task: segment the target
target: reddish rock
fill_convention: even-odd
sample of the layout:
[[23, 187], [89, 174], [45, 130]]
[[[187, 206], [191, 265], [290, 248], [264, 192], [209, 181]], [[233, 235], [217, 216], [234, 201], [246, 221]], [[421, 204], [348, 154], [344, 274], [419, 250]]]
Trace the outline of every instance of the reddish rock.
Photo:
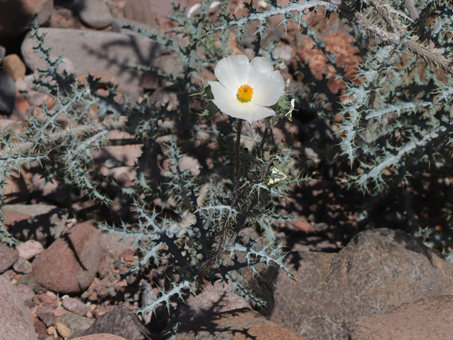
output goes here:
[[69, 232], [65, 233], [38, 257], [33, 261], [33, 270], [32, 274], [38, 284], [46, 288], [55, 292], [72, 294], [79, 293], [87, 288], [94, 278], [100, 263], [102, 252], [101, 246], [99, 248], [100, 236], [98, 230], [94, 226], [89, 223], [82, 223], [73, 227]]
[[195, 323], [186, 324], [182, 324], [178, 331], [177, 340], [214, 340], [218, 339], [233, 340], [245, 340], [249, 339], [262, 340], [274, 340], [278, 339], [293, 340], [308, 340], [285, 327], [268, 320], [255, 311], [248, 310], [244, 311], [228, 312], [219, 314], [206, 312], [206, 318]]
[[0, 340], [15, 340], [19, 339], [24, 340], [36, 340], [35, 329], [29, 312], [15, 286], [11, 284], [11, 282], [0, 275]]
[[294, 340], [303, 340], [304, 338], [285, 327], [267, 320], [255, 311], [253, 311], [248, 303], [241, 297], [231, 292], [231, 290], [217, 285], [208, 285], [200, 295], [188, 297], [187, 306], [183, 307], [181, 315], [173, 322], [177, 322], [181, 325], [178, 329], [178, 335], [176, 339], [181, 340], [211, 340], [220, 339], [243, 340], [249, 339], [264, 340], [273, 340], [277, 339]]
[[10, 247], [4, 243], [0, 243], [0, 274], [4, 272], [10, 268], [17, 260], [19, 256], [19, 252], [15, 249]]
[[404, 340], [421, 339], [438, 340], [453, 339], [453, 295], [445, 295], [436, 297], [422, 299], [412, 304], [406, 305], [394, 312], [382, 315], [374, 315], [362, 317], [353, 325], [352, 340]]

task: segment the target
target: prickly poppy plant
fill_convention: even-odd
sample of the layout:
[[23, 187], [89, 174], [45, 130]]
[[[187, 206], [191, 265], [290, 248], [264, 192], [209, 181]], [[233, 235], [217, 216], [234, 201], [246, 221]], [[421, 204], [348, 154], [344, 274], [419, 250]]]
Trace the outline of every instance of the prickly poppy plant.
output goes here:
[[[153, 313], [164, 305], [172, 314], [189, 295], [200, 293], [206, 281], [227, 283], [258, 309], [265, 303], [247, 286], [246, 270], [256, 274], [268, 266], [276, 266], [291, 275], [290, 267], [285, 261], [285, 252], [275, 230], [292, 218], [284, 208], [285, 198], [307, 178], [300, 158], [308, 148], [293, 149], [286, 138], [276, 139], [276, 128], [289, 136], [286, 127], [291, 114], [315, 113], [321, 120], [335, 124], [334, 144], [341, 146], [323, 163], [337, 166], [347, 162], [346, 170], [332, 175], [351, 189], [363, 192], [363, 207], [354, 213], [360, 221], [369, 221], [376, 205], [400, 197], [400, 215], [416, 229], [424, 227], [411, 205], [411, 186], [418, 177], [427, 173], [439, 181], [452, 166], [452, 36], [452, 3], [432, 0], [415, 1], [304, 1], [290, 0], [287, 6], [279, 6], [277, 1], [260, 2], [259, 8], [245, 1], [242, 15], [234, 14], [227, 1], [216, 3], [216, 21], [212, 17], [212, 1], [201, 1], [198, 13], [175, 7], [173, 28], [164, 35], [126, 27], [149, 38], [151, 43], [159, 44], [180, 61], [182, 72], [168, 74], [145, 65], [130, 65], [135, 69], [153, 74], [163, 79], [177, 99], [172, 105], [159, 105], [147, 96], [137, 103], [117, 103], [114, 89], [99, 93], [97, 80], [90, 76], [84, 84], [77, 81], [77, 75], [58, 71], [62, 58], [52, 59], [39, 28], [34, 24], [33, 33], [37, 51], [48, 66], [34, 81], [38, 89], [56, 99], [56, 108], [50, 111], [44, 105], [42, 119], [29, 119], [24, 133], [16, 135], [11, 131], [2, 131], [0, 137], [0, 199], [8, 177], [22, 166], [38, 167], [46, 181], [55, 180], [65, 185], [61, 201], [70, 209], [73, 198], [97, 203], [102, 214], [93, 216], [102, 230], [132, 239], [139, 249], [140, 263], [133, 269], [139, 273], [159, 268], [154, 277], [159, 293], [152, 302], [141, 306], [140, 313]], [[282, 27], [295, 26], [314, 42], [314, 48], [322, 52], [329, 70], [334, 70], [343, 90], [335, 94], [329, 87], [327, 73], [317, 78], [310, 72], [309, 63], [298, 62], [286, 71], [291, 74], [293, 87], [303, 88], [302, 92], [286, 89], [284, 80], [276, 65], [283, 65], [270, 29], [270, 19], [277, 16]], [[339, 16], [347, 23], [361, 59], [353, 80], [345, 78], [345, 71], [309, 19], [316, 12]], [[93, 157], [97, 150], [112, 145], [140, 145], [141, 153], [135, 164], [135, 177], [131, 184], [123, 185], [100, 173], [99, 167], [109, 167], [109, 159]], [[182, 165], [195, 148], [214, 151], [195, 174]], [[451, 230], [451, 207], [445, 202], [437, 222], [446, 230]], [[450, 249], [444, 238], [436, 239], [430, 233], [419, 232], [433, 246], [445, 251]], [[0, 217], [0, 236], [9, 244], [16, 242], [3, 225]], [[110, 140], [109, 131], [126, 132], [130, 138]], [[205, 86], [203, 74], [213, 72], [217, 80]], [[259, 127], [242, 128], [242, 121], [262, 121]], [[251, 60], [244, 55], [231, 55], [234, 47], [254, 56]], [[63, 116], [73, 123], [66, 126], [57, 122]], [[300, 82], [295, 81], [297, 75], [304, 75]], [[229, 116], [239, 119], [232, 125]], [[238, 46], [228, 45], [234, 38]], [[119, 201], [123, 209], [114, 209]], [[323, 144], [316, 151], [326, 151]]]

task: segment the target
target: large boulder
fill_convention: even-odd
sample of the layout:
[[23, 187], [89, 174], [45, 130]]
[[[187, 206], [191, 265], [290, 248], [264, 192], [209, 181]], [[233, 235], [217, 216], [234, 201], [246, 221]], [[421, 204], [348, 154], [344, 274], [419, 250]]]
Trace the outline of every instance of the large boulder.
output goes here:
[[29, 311], [26, 307], [23, 300], [14, 285], [9, 280], [0, 275], [0, 340], [15, 340], [19, 339], [24, 340], [37, 340], [33, 323]]
[[349, 333], [346, 325], [350, 325], [359, 317], [376, 314], [388, 313], [405, 304], [414, 302], [422, 298], [453, 294], [453, 266], [407, 233], [384, 228], [358, 233], [348, 245], [337, 254], [332, 253], [294, 252], [288, 255], [295, 271], [295, 282], [285, 274], [270, 270], [268, 275], [261, 281], [252, 281], [252, 285], [268, 287], [267, 291], [263, 290], [260, 295], [268, 300], [268, 308], [262, 311], [272, 320], [280, 323], [313, 340], [322, 339], [349, 339]]
[[[68, 59], [73, 66], [75, 74], [94, 73], [101, 71], [107, 72], [118, 79], [121, 85], [138, 85], [142, 72], [129, 68], [128, 65], [143, 65], [155, 67], [160, 67], [157, 62], [164, 63], [167, 58], [159, 58], [162, 54], [167, 55], [160, 46], [153, 43], [151, 39], [135, 33], [124, 33], [52, 28], [41, 28], [40, 31], [45, 35], [45, 46], [52, 48], [50, 57], [55, 58], [61, 55]], [[32, 49], [37, 43], [27, 35], [24, 40], [21, 49], [25, 63], [32, 70], [48, 68], [39, 54]], [[181, 72], [181, 67], [173, 62], [172, 72]]]

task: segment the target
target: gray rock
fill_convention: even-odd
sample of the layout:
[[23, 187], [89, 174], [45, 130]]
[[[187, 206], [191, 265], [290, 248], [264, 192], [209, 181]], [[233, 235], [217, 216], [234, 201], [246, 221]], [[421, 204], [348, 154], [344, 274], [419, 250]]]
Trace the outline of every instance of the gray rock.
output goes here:
[[109, 8], [107, 4], [104, 0], [74, 0], [74, 7], [83, 22], [87, 25], [93, 28], [100, 29], [104, 28], [111, 25], [113, 19], [110, 12]]
[[15, 204], [13, 205], [5, 205], [1, 208], [5, 224], [9, 233], [19, 240], [24, 241], [31, 240], [35, 240], [39, 242], [45, 247], [49, 246], [52, 242], [60, 236], [65, 226], [68, 216], [66, 211], [53, 205], [36, 204], [30, 205]]
[[56, 317], [53, 312], [54, 308], [56, 307], [48, 304], [42, 304], [44, 305], [38, 307], [36, 311], [36, 314], [39, 319], [48, 327], [56, 325]]
[[15, 340], [19, 339], [24, 340], [37, 340], [33, 323], [30, 314], [16, 288], [11, 282], [0, 275], [0, 340]]
[[374, 314], [387, 313], [404, 304], [413, 302], [423, 297], [453, 294], [453, 265], [441, 258], [434, 252], [420, 243], [412, 236], [406, 233], [383, 228], [360, 233], [354, 237], [348, 245], [337, 254], [295, 252], [290, 254], [289, 259], [297, 270], [295, 281], [289, 279], [285, 273], [279, 273], [275, 280], [275, 273], [253, 284], [267, 286], [268, 294], [260, 294], [268, 300], [268, 308], [263, 312], [276, 322], [281, 323], [312, 340], [333, 338], [338, 339], [348, 339], [347, 330], [344, 326], [352, 323], [359, 317]]
[[19, 257], [13, 266], [13, 270], [17, 273], [22, 274], [30, 274], [32, 271], [32, 264], [27, 260], [22, 257]]
[[0, 45], [0, 66], [2, 65], [6, 52], [6, 51], [5, 47], [4, 47]]
[[66, 312], [61, 318], [61, 323], [68, 327], [73, 332], [70, 338], [74, 338], [80, 335], [94, 323], [94, 319], [92, 319], [82, 316], [76, 314], [71, 312]]
[[19, 253], [17, 249], [11, 248], [7, 245], [3, 243], [0, 243], [0, 274], [4, 272], [10, 268], [17, 260], [19, 257]]
[[13, 79], [6, 70], [0, 70], [0, 113], [6, 114], [10, 114], [14, 108], [16, 91], [16, 87], [15, 83]]
[[81, 335], [86, 335], [106, 333], [123, 337], [128, 340], [151, 340], [151, 336], [148, 330], [141, 324], [136, 315], [125, 307], [118, 307], [120, 308], [115, 308], [100, 317], [94, 322], [92, 326], [85, 331]]
[[[55, 58], [62, 55], [71, 61], [77, 74], [104, 71], [108, 72], [119, 80], [121, 85], [138, 85], [141, 72], [129, 69], [127, 65], [145, 65], [158, 67], [155, 62], [156, 57], [162, 55], [162, 48], [155, 44], [149, 39], [137, 34], [127, 34], [110, 32], [49, 28], [42, 28], [41, 32], [46, 34], [45, 45], [52, 48], [51, 56]], [[28, 34], [22, 43], [21, 50], [26, 65], [33, 70], [39, 68], [46, 70], [47, 66], [38, 54], [33, 51], [34, 42]]]

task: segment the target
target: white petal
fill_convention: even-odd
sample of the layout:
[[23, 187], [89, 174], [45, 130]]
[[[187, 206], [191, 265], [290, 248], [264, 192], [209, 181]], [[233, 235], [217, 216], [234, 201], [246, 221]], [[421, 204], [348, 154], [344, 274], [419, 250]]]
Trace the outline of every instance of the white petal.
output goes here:
[[211, 88], [212, 93], [214, 97], [214, 100], [229, 101], [237, 100], [236, 95], [236, 93], [231, 91], [224, 86], [220, 83], [216, 81], [210, 81], [208, 82]]
[[214, 71], [218, 81], [228, 89], [236, 93], [240, 86], [246, 84], [248, 80], [249, 74], [250, 65], [247, 56], [243, 55], [234, 55], [222, 59], [216, 66]]
[[251, 60], [250, 65], [251, 66], [250, 70], [251, 72], [255, 72], [257, 71], [262, 73], [266, 73], [271, 74], [274, 70], [273, 65], [266, 59], [262, 57], [256, 57]]
[[214, 104], [218, 107], [220, 111], [232, 117], [246, 120], [251, 123], [251, 122], [275, 115], [274, 111], [268, 108], [260, 106], [251, 102], [243, 103], [238, 100], [234, 97], [229, 99], [223, 96], [222, 97], [213, 99]]
[[253, 94], [252, 101], [258, 105], [267, 106], [271, 106], [277, 103], [280, 97], [284, 94], [285, 88], [284, 80], [279, 71], [274, 71], [272, 66], [265, 58], [254, 58], [251, 63], [251, 66], [248, 83], [253, 89]]

